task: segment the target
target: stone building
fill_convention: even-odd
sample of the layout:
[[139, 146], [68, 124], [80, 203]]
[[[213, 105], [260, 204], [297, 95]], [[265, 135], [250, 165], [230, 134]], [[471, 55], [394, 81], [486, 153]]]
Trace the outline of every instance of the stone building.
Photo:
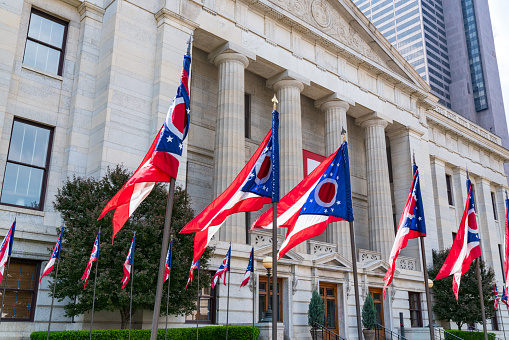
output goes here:
[[[307, 312], [312, 290], [319, 289], [327, 303], [326, 324], [347, 339], [356, 339], [352, 261], [358, 262], [361, 300], [370, 292], [375, 298], [379, 322], [398, 333], [401, 312], [409, 335], [423, 339], [428, 324], [419, 245], [414, 239], [400, 256], [396, 276], [385, 299], [380, 295], [397, 221], [403, 209], [411, 181], [411, 156], [414, 151], [419, 166], [428, 233], [426, 238], [427, 262], [431, 264], [431, 249], [450, 247], [464, 208], [466, 169], [474, 183], [483, 257], [494, 269], [499, 285], [502, 281], [501, 250], [505, 210], [503, 193], [507, 186], [504, 163], [509, 161], [509, 151], [502, 147], [502, 136], [495, 135], [441, 105], [424, 80], [350, 0], [23, 0], [0, 3], [0, 235], [4, 235], [15, 217], [17, 229], [11, 268], [16, 268], [18, 284], [8, 288], [0, 332], [0, 338], [19, 338], [46, 328], [50, 301], [47, 277], [39, 286], [37, 274], [47, 259], [61, 221], [51, 204], [58, 189], [69, 175], [102, 176], [108, 166], [120, 163], [136, 169], [163, 121], [178, 84], [187, 38], [194, 33], [191, 72], [191, 125], [177, 182], [190, 192], [196, 212], [202, 209], [232, 181], [270, 128], [272, 97], [275, 92], [279, 100], [282, 192], [287, 192], [339, 145], [342, 126], [348, 131], [357, 256], [352, 260], [347, 223], [331, 224], [324, 234], [290, 251], [279, 263], [280, 322], [286, 339], [308, 339]], [[230, 323], [251, 323], [253, 307], [258, 321], [267, 307], [267, 281], [261, 259], [270, 253], [271, 235], [262, 231], [249, 232], [249, 224], [258, 214], [233, 215], [214, 241], [216, 252], [211, 268], [219, 264], [232, 241], [232, 294]], [[225, 289], [205, 290], [201, 308], [205, 323], [222, 324], [226, 321]], [[61, 303], [54, 312], [54, 329], [88, 329], [89, 314], [72, 320], [65, 317]], [[252, 245], [255, 249], [255, 286], [239, 289]], [[119, 328], [118, 313], [97, 313], [96, 328]], [[135, 328], [150, 328], [152, 310], [134, 314]], [[194, 316], [172, 317], [172, 325], [185, 326]]]

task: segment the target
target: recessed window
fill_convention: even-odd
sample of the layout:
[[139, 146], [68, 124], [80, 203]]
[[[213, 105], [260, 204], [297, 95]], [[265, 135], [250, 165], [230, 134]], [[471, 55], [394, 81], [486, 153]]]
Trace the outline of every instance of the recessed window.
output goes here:
[[[213, 290], [211, 286], [204, 288], [202, 288], [200, 296], [200, 310], [199, 323], [212, 324], [216, 324], [216, 292], [215, 287]], [[197, 309], [190, 314], [186, 315], [185, 322], [188, 323], [196, 323], [196, 321], [198, 316]]]
[[411, 327], [423, 327], [422, 317], [422, 313], [420, 297], [420, 293], [413, 292], [409, 292], [409, 306], [411, 323]]
[[19, 206], [40, 210], [42, 210], [44, 205], [44, 197], [48, 172], [53, 134], [53, 129], [42, 125], [22, 120], [15, 119], [13, 125], [1, 196], [0, 201], [3, 204]]
[[[40, 263], [35, 261], [21, 260], [12, 258], [10, 262], [8, 275], [5, 276], [6, 282], [4, 304], [2, 312], [2, 321], [33, 321], [34, 317], [36, 304]], [[0, 290], [0, 299], [4, 291]]]
[[452, 206], [454, 205], [452, 187], [452, 180], [451, 176], [446, 174], [446, 185], [447, 191], [448, 203], [451, 207]]
[[[273, 291], [272, 289], [273, 281], [273, 277], [271, 277], [270, 287], [269, 285], [267, 276], [263, 275], [259, 275], [259, 285], [258, 289], [259, 295], [259, 321], [262, 321], [268, 309], [268, 305], [272, 303], [272, 295]], [[278, 321], [283, 323], [283, 312], [281, 288], [282, 288], [282, 278], [278, 278], [277, 281], [278, 320]]]
[[245, 100], [244, 104], [245, 110], [245, 138], [251, 138], [251, 95], [246, 93], [245, 93]]
[[62, 76], [62, 72], [67, 32], [67, 23], [60, 19], [51, 16], [35, 9], [32, 9], [25, 49], [23, 64], [51, 73]]
[[496, 204], [496, 200], [495, 193], [493, 192], [491, 192], [491, 196], [492, 206], [494, 218], [497, 222], [498, 218], [498, 214]]

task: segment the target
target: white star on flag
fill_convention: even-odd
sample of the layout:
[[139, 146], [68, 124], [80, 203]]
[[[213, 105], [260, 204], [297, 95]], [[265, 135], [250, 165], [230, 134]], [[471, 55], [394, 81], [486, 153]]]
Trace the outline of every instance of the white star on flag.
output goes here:
[[172, 142], [173, 138], [170, 136], [167, 137], [167, 142]]
[[182, 151], [183, 146], [181, 142], [179, 145], [180, 150], [181, 149]]

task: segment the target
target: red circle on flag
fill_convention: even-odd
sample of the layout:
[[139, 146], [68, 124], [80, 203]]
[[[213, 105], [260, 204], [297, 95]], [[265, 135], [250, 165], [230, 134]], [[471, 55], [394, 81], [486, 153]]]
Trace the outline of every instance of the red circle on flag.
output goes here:
[[264, 157], [262, 162], [258, 161], [255, 167], [255, 171], [256, 175], [255, 178], [255, 182], [258, 186], [259, 185], [266, 183], [269, 179], [271, 175], [272, 165], [271, 158], [271, 154], [272, 153], [268, 152], [266, 154], [261, 156], [260, 159], [261, 161], [261, 157]]
[[336, 181], [332, 178], [327, 178], [320, 182], [315, 189], [315, 195], [314, 193], [316, 203], [324, 207], [331, 207], [336, 202], [336, 198], [338, 185]]
[[261, 165], [257, 175], [257, 178], [261, 180], [262, 179], [268, 175], [270, 171], [271, 161], [270, 157], [268, 156], [266, 156]]

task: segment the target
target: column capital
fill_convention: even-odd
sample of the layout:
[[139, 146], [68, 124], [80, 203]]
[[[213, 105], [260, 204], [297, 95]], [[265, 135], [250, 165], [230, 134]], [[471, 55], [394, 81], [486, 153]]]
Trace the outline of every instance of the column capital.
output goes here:
[[331, 108], [343, 108], [346, 112], [350, 106], [355, 106], [355, 102], [352, 100], [335, 92], [319, 99], [314, 102], [314, 106], [322, 110], [323, 111], [327, 110]]
[[228, 60], [235, 60], [239, 61], [243, 63], [245, 69], [249, 64], [249, 59], [254, 60], [256, 59], [256, 54], [242, 47], [231, 42], [227, 42], [217, 48], [212, 52], [208, 56], [208, 60], [213, 63], [217, 66], [222, 62]]
[[290, 70], [286, 70], [282, 72], [271, 78], [266, 81], [266, 86], [276, 91], [284, 87], [294, 87], [298, 88], [301, 93], [305, 85], [310, 87], [310, 82], [309, 80]]
[[389, 117], [382, 114], [378, 112], [374, 112], [369, 114], [368, 114], [358, 118], [355, 121], [355, 123], [363, 128], [370, 126], [382, 126], [384, 129], [389, 123], [393, 124], [393, 120]]

